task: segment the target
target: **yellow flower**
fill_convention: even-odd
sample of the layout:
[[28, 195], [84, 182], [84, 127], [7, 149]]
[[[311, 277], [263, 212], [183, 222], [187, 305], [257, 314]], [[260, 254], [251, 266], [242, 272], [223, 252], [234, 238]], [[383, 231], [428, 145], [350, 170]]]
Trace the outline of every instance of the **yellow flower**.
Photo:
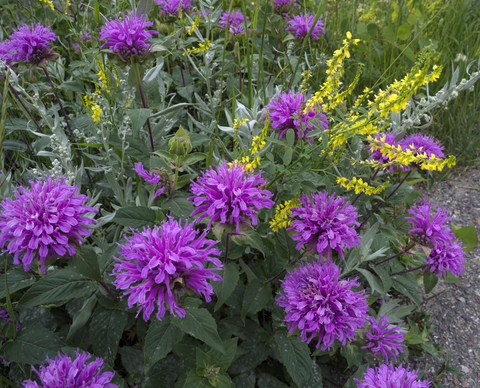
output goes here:
[[51, 9], [53, 12], [54, 10], [54, 6], [52, 0], [39, 0], [42, 1], [48, 5]]
[[337, 183], [348, 190], [354, 188], [356, 194], [364, 193], [368, 195], [377, 194], [385, 190], [389, 183], [388, 181], [378, 187], [370, 186], [360, 178], [353, 177], [351, 181], [344, 177], [337, 178]]
[[87, 94], [86, 96], [85, 94], [83, 105], [87, 108], [88, 114], [93, 120], [96, 123], [100, 122], [100, 117], [102, 113], [102, 111], [100, 107], [97, 103], [95, 97], [89, 94]]
[[192, 22], [191, 28], [187, 31], [189, 36], [195, 31], [196, 27], [198, 27], [200, 22], [200, 13], [198, 13], [195, 21]]
[[198, 48], [191, 49], [187, 49], [187, 50], [188, 51], [183, 53], [184, 56], [187, 52], [190, 56], [192, 54], [197, 54], [201, 52], [206, 51], [208, 50], [211, 44], [209, 40], [207, 39], [205, 39], [205, 43], [200, 43]]
[[299, 200], [300, 194], [293, 199], [288, 201], [283, 204], [276, 205], [276, 209], [275, 214], [273, 218], [270, 222], [271, 229], [275, 232], [282, 228], [286, 228], [290, 226], [292, 221], [290, 218], [290, 214], [292, 213], [292, 209], [297, 205]]

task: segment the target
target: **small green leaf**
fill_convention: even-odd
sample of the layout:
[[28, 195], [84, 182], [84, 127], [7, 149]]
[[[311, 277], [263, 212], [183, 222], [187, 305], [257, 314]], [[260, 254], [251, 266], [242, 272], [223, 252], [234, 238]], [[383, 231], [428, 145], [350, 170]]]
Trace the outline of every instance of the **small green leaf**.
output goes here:
[[243, 300], [241, 316], [244, 322], [247, 314], [255, 314], [266, 306], [270, 300], [272, 291], [270, 285], [266, 285], [259, 279], [254, 279], [249, 282], [246, 288]]
[[397, 31], [397, 36], [402, 40], [406, 40], [410, 37], [411, 33], [411, 29], [410, 26], [406, 25], [403, 25], [399, 27]]
[[93, 310], [97, 302], [97, 296], [93, 295], [84, 302], [81, 309], [74, 314], [72, 324], [70, 327], [67, 337], [67, 340], [76, 332], [83, 327], [84, 327], [90, 318]]
[[287, 131], [286, 138], [288, 146], [293, 147], [295, 140], [295, 133], [293, 129], [291, 128]]
[[438, 282], [438, 277], [427, 268], [424, 273], [423, 276], [425, 291], [426, 294], [429, 294], [434, 288]]
[[283, 162], [285, 166], [286, 166], [290, 165], [293, 156], [293, 152], [292, 148], [288, 148], [285, 153], [283, 157]]
[[263, 241], [260, 235], [254, 231], [250, 229], [246, 230], [242, 230], [239, 235], [231, 235], [231, 241], [238, 245], [243, 246], [247, 245], [260, 251], [265, 254], [265, 248], [263, 244]]
[[357, 268], [357, 272], [358, 270], [367, 280], [372, 290], [372, 292], [377, 291], [380, 295], [384, 295], [386, 293], [385, 292], [382, 281], [377, 277], [376, 276], [365, 269]]
[[474, 226], [468, 226], [466, 227], [462, 227], [454, 231], [454, 235], [461, 241], [463, 242], [465, 249], [464, 247], [464, 252], [468, 253], [469, 252], [478, 245], [478, 236], [477, 234]]
[[153, 0], [140, 0], [137, 6], [136, 12], [135, 13], [137, 16], [148, 15], [151, 9], [153, 4]]

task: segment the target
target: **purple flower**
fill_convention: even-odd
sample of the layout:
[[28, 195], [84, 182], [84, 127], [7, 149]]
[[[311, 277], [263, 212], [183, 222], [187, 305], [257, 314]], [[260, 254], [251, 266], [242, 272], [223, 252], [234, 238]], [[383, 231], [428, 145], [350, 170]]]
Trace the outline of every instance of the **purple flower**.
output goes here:
[[[384, 136], [386, 140], [381, 143], [386, 144], [397, 146], [396, 138], [396, 134], [392, 133], [385, 133], [384, 135], [380, 134], [375, 135], [375, 139], [376, 139], [380, 141]], [[370, 158], [375, 160], [383, 164], [384, 163], [388, 163], [392, 161], [388, 158], [388, 156], [383, 155], [381, 151], [379, 149], [372, 151]], [[390, 170], [392, 171], [393, 170], [395, 166], [391, 166]], [[371, 148], [370, 146], [365, 149], [370, 150]]]
[[146, 32], [146, 28], [154, 24], [146, 21], [146, 15], [137, 18], [134, 13], [127, 16], [123, 14], [123, 21], [120, 21], [118, 18], [108, 21], [106, 25], [102, 27], [100, 35], [100, 40], [107, 40], [101, 47], [103, 48], [108, 47], [124, 61], [127, 62], [138, 57], [144, 57], [151, 49], [150, 39], [151, 35], [158, 35], [158, 32], [151, 30]]
[[208, 225], [209, 229], [213, 222], [217, 221], [231, 226], [236, 225], [236, 232], [238, 233], [242, 224], [253, 225], [257, 225], [257, 221], [256, 214], [263, 208], [271, 208], [275, 203], [270, 199], [273, 195], [270, 191], [261, 188], [267, 183], [265, 179], [261, 178], [261, 172], [255, 175], [247, 174], [242, 166], [233, 166], [228, 168], [226, 161], [223, 165], [218, 166], [216, 170], [212, 168], [204, 172], [201, 177], [198, 177], [196, 182], [192, 182], [190, 191], [195, 195], [187, 199], [192, 200], [197, 209], [192, 213], [192, 217], [199, 212], [201, 214], [196, 223], [205, 217], [211, 217]]
[[73, 361], [68, 355], [63, 355], [59, 354], [53, 361], [47, 358], [48, 366], [41, 365], [39, 371], [32, 367], [37, 374], [41, 382], [40, 384], [31, 380], [27, 380], [23, 382], [23, 388], [118, 388], [118, 386], [110, 382], [114, 375], [114, 372], [106, 372], [102, 373], [103, 365], [103, 359], [99, 358], [87, 364], [86, 362], [92, 356], [84, 352], [80, 353], [76, 350], [76, 357]]
[[323, 339], [322, 351], [329, 349], [337, 338], [345, 346], [347, 340], [352, 340], [358, 328], [363, 327], [368, 309], [365, 291], [355, 292], [350, 288], [360, 286], [355, 280], [339, 280], [340, 270], [333, 262], [318, 263], [315, 262], [303, 265], [287, 275], [281, 283], [284, 293], [278, 293], [277, 304], [285, 309], [286, 315], [284, 321], [288, 323], [288, 330], [292, 333], [297, 327], [301, 332], [302, 341], [310, 342], [317, 333], [319, 337], [316, 347], [318, 348]]
[[[4, 323], [6, 324], [11, 321], [9, 314], [7, 311], [8, 310], [0, 309], [0, 318], [2, 318], [6, 321]], [[0, 336], [0, 347], [2, 347], [8, 339], [7, 337]], [[0, 362], [2, 362], [8, 364], [10, 361], [6, 358], [0, 357]], [[15, 324], [17, 331], [17, 333], [21, 326], [20, 324], [19, 324]], [[3, 329], [3, 328], [4, 327], [0, 328]]]
[[166, 187], [169, 188], [171, 183], [170, 177], [168, 173], [165, 169], [161, 169], [157, 168], [150, 173], [144, 170], [142, 163], [136, 163], [134, 169], [135, 172], [141, 177], [153, 185], [161, 185], [162, 187], [156, 191], [152, 199], [152, 201], [157, 197], [163, 193]]
[[90, 32], [86, 31], [85, 30], [81, 36], [80, 34], [80, 40], [84, 42], [90, 41], [91, 40], [91, 36]]
[[30, 65], [43, 65], [45, 61], [52, 59], [55, 55], [51, 50], [51, 42], [57, 39], [56, 35], [52, 32], [51, 32], [49, 27], [45, 27], [38, 23], [39, 24], [30, 26], [24, 24], [10, 35], [10, 52], [12, 53], [11, 58], [14, 61], [23, 62]]
[[462, 274], [464, 268], [463, 264], [465, 261], [464, 256], [464, 252], [462, 248], [462, 244], [458, 239], [451, 241], [446, 241], [438, 243], [432, 250], [427, 258], [427, 263], [428, 263], [430, 272], [435, 273], [440, 279], [443, 275], [447, 276], [449, 271], [454, 275], [458, 276], [458, 275]]
[[155, 0], [156, 3], [160, 5], [159, 8], [160, 12], [165, 16], [179, 17], [179, 11], [181, 6], [182, 12], [184, 12], [192, 8], [191, 0]]
[[[314, 123], [323, 130], [327, 130], [329, 126], [327, 116], [321, 112], [321, 106], [316, 106], [314, 110], [308, 112], [308, 114], [304, 114], [303, 104], [306, 96], [300, 92], [296, 93], [290, 91], [287, 93], [281, 93], [273, 98], [265, 108], [269, 113], [269, 119], [272, 127], [280, 132], [279, 138], [281, 139], [286, 132], [291, 128], [295, 130], [298, 138], [304, 138], [307, 133], [316, 129]], [[296, 115], [302, 119], [296, 119], [292, 117]], [[302, 129], [302, 123], [304, 124], [305, 130]]]
[[80, 51], [80, 47], [81, 48], [79, 43], [75, 43], [73, 46], [73, 47], [76, 52]]
[[297, 7], [299, 6], [295, 4], [295, 0], [273, 0], [273, 5], [274, 11], [278, 14], [282, 15], [285, 13], [289, 12], [292, 8], [293, 7]]
[[312, 252], [316, 249], [321, 257], [324, 252], [329, 259], [331, 249], [337, 250], [343, 261], [343, 250], [360, 244], [358, 235], [353, 226], [361, 225], [355, 221], [358, 216], [356, 208], [343, 198], [335, 195], [328, 196], [328, 192], [324, 191], [317, 194], [311, 194], [311, 200], [305, 193], [299, 200], [303, 207], [298, 207], [292, 208], [291, 218], [299, 217], [299, 220], [294, 220], [288, 230], [294, 230], [298, 233], [291, 236], [297, 243], [296, 249], [300, 250], [303, 245], [307, 245], [306, 249], [310, 248]]
[[368, 317], [367, 319], [370, 323], [370, 328], [366, 331], [364, 339], [366, 346], [362, 347], [364, 349], [370, 349], [375, 357], [379, 352], [385, 357], [385, 361], [388, 361], [388, 356], [392, 357], [396, 362], [396, 357], [400, 353], [404, 353], [404, 345], [400, 344], [404, 341], [404, 333], [400, 333], [401, 327], [399, 326], [395, 326], [391, 327], [387, 316], [379, 315], [378, 323], [374, 317]]
[[[152, 229], [145, 229], [141, 232], [134, 231], [132, 237], [125, 237], [127, 243], [123, 245], [119, 244], [121, 248], [120, 254], [124, 260], [114, 257], [119, 263], [115, 264], [113, 274], [116, 278], [114, 284], [118, 289], [129, 290], [124, 294], [128, 296], [128, 307], [133, 307], [137, 302], [140, 307], [137, 316], [143, 309], [143, 319], [147, 322], [157, 303], [158, 309], [157, 318], [161, 320], [166, 311], [164, 302], [168, 303], [170, 313], [184, 318], [186, 311], [180, 306], [179, 297], [179, 291], [193, 292], [204, 295], [206, 301], [210, 303], [213, 290], [208, 280], [222, 281], [221, 277], [214, 272], [222, 267], [220, 260], [213, 256], [222, 253], [217, 249], [211, 247], [219, 241], [210, 240], [205, 238], [207, 231], [198, 236], [198, 231], [193, 230], [193, 225], [186, 221], [183, 227], [180, 221], [170, 218], [162, 223], [160, 227], [156, 226]], [[208, 262], [214, 265], [208, 267]]]
[[[287, 24], [290, 26], [286, 30], [290, 30], [294, 32], [295, 38], [298, 40], [302, 40], [305, 38], [312, 27], [315, 17], [309, 13], [305, 14], [301, 13], [298, 15], [296, 15], [291, 18], [287, 15], [285, 15], [288, 20]], [[310, 38], [314, 40], [319, 40], [319, 34], [324, 34], [324, 27], [322, 22], [319, 18], [310, 35]]]
[[83, 216], [87, 213], [98, 213], [96, 209], [82, 204], [89, 199], [84, 195], [76, 195], [78, 188], [66, 184], [64, 178], [53, 181], [50, 176], [46, 181], [30, 182], [31, 187], [30, 191], [21, 186], [13, 192], [17, 199], [6, 198], [0, 206], [0, 249], [9, 241], [4, 251], [14, 254], [14, 264], [20, 264], [19, 256], [23, 254], [21, 261], [26, 271], [34, 258], [41, 262], [42, 271], [45, 272], [44, 262], [46, 258], [57, 256], [61, 257], [74, 255], [79, 243], [84, 241], [83, 237], [87, 237], [92, 233], [85, 226], [97, 223], [93, 219]]
[[431, 382], [427, 381], [418, 381], [419, 373], [418, 371], [410, 371], [409, 367], [405, 368], [401, 365], [397, 366], [383, 364], [379, 367], [367, 368], [366, 372], [363, 375], [363, 380], [354, 379], [357, 384], [357, 388], [388, 388], [428, 388], [431, 386]]
[[398, 143], [404, 151], [414, 148], [422, 153], [426, 153], [429, 158], [432, 154], [437, 158], [444, 158], [443, 147], [438, 141], [431, 137], [420, 133], [416, 133], [406, 137], [398, 142]]
[[243, 33], [244, 29], [245, 21], [246, 18], [248, 21], [248, 17], [245, 18], [241, 11], [236, 10], [232, 10], [229, 16], [228, 11], [224, 12], [218, 22], [223, 28], [227, 28], [227, 20], [229, 25], [229, 31], [235, 36], [239, 34]]
[[0, 60], [6, 62], [7, 65], [11, 65], [10, 64], [12, 60], [12, 56], [11, 51], [12, 53], [11, 41], [7, 40], [8, 41], [0, 42]]

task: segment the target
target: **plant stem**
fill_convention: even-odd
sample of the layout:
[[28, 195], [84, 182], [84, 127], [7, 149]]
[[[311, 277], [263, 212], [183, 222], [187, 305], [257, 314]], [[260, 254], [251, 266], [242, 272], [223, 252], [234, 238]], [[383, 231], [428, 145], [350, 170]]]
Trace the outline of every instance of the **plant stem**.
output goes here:
[[99, 281], [99, 283], [105, 290], [113, 300], [117, 303], [119, 302], [119, 299], [107, 285], [104, 281]]
[[[276, 275], [267, 281], [266, 280], [265, 284], [269, 284], [270, 283], [282, 275], [288, 270], [284, 269]], [[307, 251], [306, 250], [300, 254], [291, 264], [291, 266], [293, 266], [304, 256]]]
[[230, 233], [227, 233], [226, 238], [226, 244], [224, 258], [224, 264], [226, 264], [228, 259], [229, 246], [230, 238]]
[[[139, 92], [142, 102], [143, 108], [148, 109], [148, 104], [147, 104], [143, 90], [142, 83], [138, 66], [138, 63], [134, 62], [134, 69], [137, 81]], [[153, 153], [155, 150], [154, 144], [153, 140], [153, 137], [150, 120], [147, 117], [147, 125], [149, 133], [150, 140], [152, 151]]]
[[390, 276], [394, 276], [395, 275], [407, 273], [415, 271], [419, 269], [421, 269], [427, 266], [429, 264], [424, 264], [417, 267], [413, 268], [412, 268], [402, 271], [390, 274]]
[[402, 254], [407, 252], [416, 245], [413, 242], [412, 244], [406, 247], [405, 249], [398, 253], [392, 256], [374, 264], [374, 266], [377, 266], [395, 258], [402, 255]]
[[39, 125], [38, 123], [30, 111], [25, 105], [23, 101], [16, 90], [14, 89], [12, 85], [9, 85], [10, 89], [12, 93], [32, 120], [39, 131], [41, 133], [45, 133]]

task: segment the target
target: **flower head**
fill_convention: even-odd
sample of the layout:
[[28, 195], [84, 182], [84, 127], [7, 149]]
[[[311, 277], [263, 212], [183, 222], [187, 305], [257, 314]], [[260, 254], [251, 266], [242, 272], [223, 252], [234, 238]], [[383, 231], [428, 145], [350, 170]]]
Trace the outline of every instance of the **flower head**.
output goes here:
[[409, 367], [405, 368], [401, 365], [397, 366], [383, 364], [379, 367], [367, 368], [362, 380], [354, 379], [357, 384], [357, 388], [384, 388], [388, 387], [397, 388], [428, 388], [431, 386], [431, 382], [427, 381], [418, 381], [419, 373], [418, 371], [410, 371]]
[[462, 274], [464, 268], [463, 264], [465, 261], [464, 256], [464, 252], [462, 248], [462, 244], [458, 239], [451, 241], [441, 241], [433, 248], [427, 258], [427, 262], [430, 272], [435, 273], [440, 279], [443, 275], [447, 276], [449, 271], [454, 275], [458, 276], [458, 275]]
[[359, 237], [353, 226], [361, 225], [355, 220], [358, 216], [356, 208], [343, 198], [335, 195], [328, 196], [328, 192], [324, 191], [316, 194], [311, 194], [311, 200], [305, 193], [300, 199], [300, 203], [304, 206], [298, 206], [292, 209], [291, 218], [297, 217], [300, 219], [292, 221], [291, 227], [287, 230], [294, 230], [298, 233], [291, 236], [297, 243], [296, 249], [299, 250], [304, 245], [311, 246], [311, 251], [317, 250], [320, 256], [325, 252], [328, 259], [329, 257], [329, 248], [337, 250], [343, 261], [343, 250], [359, 244]]
[[11, 41], [7, 40], [8, 41], [0, 42], [0, 61], [4, 62], [8, 65], [10, 65], [12, 58], [12, 56], [11, 51], [12, 53]]
[[106, 40], [101, 47], [103, 48], [108, 47], [124, 61], [128, 62], [133, 59], [139, 57], [143, 57], [150, 51], [151, 47], [150, 37], [153, 35], [158, 35], [158, 32], [152, 30], [146, 31], [146, 28], [154, 24], [146, 21], [146, 14], [139, 17], [132, 14], [126, 16], [123, 14], [123, 19], [121, 22], [118, 18], [108, 21], [106, 25], [102, 27], [100, 35], [100, 40]]
[[[396, 135], [393, 133], [387, 133], [384, 135], [379, 134], [375, 135], [375, 139], [381, 141], [382, 138], [385, 137], [385, 141], [383, 143], [392, 145], [396, 146], [397, 145], [396, 140]], [[379, 149], [375, 149], [370, 156], [370, 158], [375, 160], [381, 163], [387, 163], [391, 161], [388, 157], [388, 156], [383, 155], [381, 151]], [[367, 150], [371, 148], [372, 147], [368, 147]]]
[[51, 50], [51, 43], [57, 39], [55, 33], [51, 32], [50, 27], [45, 27], [38, 23], [39, 24], [30, 26], [24, 24], [12, 33], [10, 37], [10, 44], [11, 59], [14, 61], [23, 62], [30, 65], [42, 65], [46, 61], [52, 59], [55, 55]]
[[319, 338], [316, 346], [319, 347], [323, 339], [322, 350], [329, 349], [337, 338], [345, 346], [347, 340], [352, 340], [358, 328], [363, 327], [368, 309], [366, 299], [365, 291], [355, 292], [350, 288], [360, 285], [354, 280], [339, 280], [340, 270], [333, 262], [313, 263], [302, 265], [286, 276], [282, 283], [283, 292], [278, 293], [277, 304], [285, 309], [286, 315], [284, 321], [288, 323], [288, 329], [292, 334], [295, 328], [301, 329], [301, 337], [303, 341], [310, 342], [314, 336], [318, 334]]
[[297, 7], [299, 6], [295, 4], [295, 0], [273, 0], [273, 8], [276, 14], [282, 15], [289, 12], [292, 8], [293, 7]]
[[[296, 93], [289, 91], [288, 93], [284, 92], [274, 97], [265, 108], [269, 113], [270, 126], [280, 132], [279, 136], [280, 140], [286, 132], [291, 128], [295, 130], [298, 138], [304, 138], [307, 133], [316, 129], [314, 123], [324, 130], [328, 129], [328, 119], [326, 115], [321, 112], [321, 105], [305, 114], [303, 105], [306, 100], [305, 94], [300, 92]], [[304, 124], [305, 130], [302, 129], [302, 123]], [[299, 119], [293, 118], [295, 114]]]
[[84, 31], [83, 34], [80, 35], [80, 40], [84, 42], [90, 41], [91, 40], [91, 36], [90, 32], [86, 31]]
[[159, 9], [161, 13], [165, 16], [179, 17], [180, 13], [180, 7], [182, 12], [182, 13], [189, 10], [192, 6], [191, 4], [191, 0], [155, 0], [156, 3], [159, 4]]
[[87, 362], [92, 356], [84, 352], [80, 354], [77, 350], [74, 361], [67, 355], [58, 355], [53, 361], [47, 358], [48, 366], [41, 365], [39, 371], [32, 367], [37, 374], [40, 380], [40, 384], [31, 380], [27, 380], [23, 382], [23, 388], [118, 388], [118, 386], [110, 382], [114, 375], [114, 372], [102, 372], [103, 366], [103, 359], [99, 358], [87, 364]]
[[76, 52], [80, 51], [81, 48], [79, 43], [75, 43], [73, 46], [73, 47]]
[[[297, 40], [303, 40], [307, 35], [311, 28], [312, 28], [315, 17], [309, 13], [305, 14], [301, 13], [298, 15], [296, 15], [291, 18], [287, 15], [285, 15], [288, 20], [287, 23], [290, 26], [286, 28], [287, 32], [289, 30], [293, 31], [294, 35]], [[324, 34], [324, 26], [321, 20], [318, 19], [309, 37], [314, 40], [319, 40], [319, 34]]]
[[[183, 318], [186, 312], [179, 304], [179, 291], [193, 292], [204, 295], [206, 301], [210, 302], [213, 290], [208, 280], [221, 281], [221, 277], [214, 272], [222, 267], [220, 260], [214, 257], [222, 252], [212, 247], [218, 242], [206, 238], [207, 230], [201, 234], [193, 229], [193, 225], [186, 221], [184, 227], [180, 221], [169, 218], [160, 225], [150, 229], [145, 229], [141, 232], [134, 231], [132, 237], [126, 237], [126, 245], [119, 244], [121, 250], [113, 271], [113, 275], [116, 279], [114, 284], [118, 289], [127, 290], [129, 308], [136, 304], [140, 306], [137, 316], [143, 309], [143, 319], [147, 322], [155, 307], [155, 302], [158, 307], [157, 318], [161, 320], [166, 311], [164, 302], [168, 304], [170, 312]], [[213, 263], [213, 267], [207, 268], [207, 262]]]
[[[7, 311], [8, 310], [0, 309], [0, 318], [4, 319], [4, 324], [6, 324], [11, 321], [9, 314]], [[0, 336], [0, 347], [2, 347], [8, 339], [7, 337]], [[0, 362], [7, 363], [11, 362], [6, 358], [0, 357]], [[15, 324], [17, 331], [20, 329], [21, 325], [19, 324]], [[1, 326], [0, 330], [4, 328], [2, 327]]]
[[226, 162], [224, 164], [206, 171], [192, 183], [190, 191], [195, 195], [189, 198], [197, 208], [191, 216], [201, 212], [198, 222], [205, 217], [211, 217], [208, 227], [214, 222], [218, 221], [222, 224], [226, 224], [230, 226], [236, 225], [236, 231], [239, 232], [241, 224], [247, 224], [256, 225], [257, 221], [256, 214], [263, 208], [271, 208], [275, 203], [270, 199], [273, 195], [270, 191], [261, 188], [266, 184], [266, 180], [261, 177], [261, 173], [254, 175], [246, 172], [242, 166], [234, 165], [229, 168]]
[[404, 333], [400, 333], [401, 327], [399, 326], [391, 326], [387, 316], [379, 315], [378, 323], [374, 317], [368, 317], [367, 319], [370, 323], [370, 328], [366, 331], [364, 340], [366, 345], [361, 348], [371, 350], [375, 357], [379, 352], [385, 357], [385, 361], [387, 361], [389, 356], [393, 358], [396, 362], [396, 357], [400, 353], [404, 353], [404, 345], [400, 344], [404, 341]]
[[414, 148], [421, 151], [422, 155], [425, 152], [429, 158], [433, 155], [437, 158], [444, 158], [443, 147], [438, 141], [431, 137], [427, 135], [419, 133], [416, 133], [406, 137], [398, 142], [401, 147], [403, 151], [410, 150]]
[[245, 19], [249, 20], [248, 17], [245, 18], [241, 11], [236, 10], [232, 10], [229, 16], [228, 11], [224, 12], [220, 18], [218, 23], [224, 28], [227, 28], [227, 22], [229, 26], [229, 31], [235, 36], [244, 32], [245, 27]]
[[17, 199], [5, 198], [0, 207], [0, 245], [1, 249], [8, 242], [5, 251], [14, 254], [14, 264], [20, 264], [20, 255], [22, 255], [21, 261], [26, 271], [34, 258], [41, 262], [42, 271], [45, 272], [44, 263], [46, 258], [57, 256], [71, 256], [75, 254], [75, 247], [92, 233], [85, 227], [96, 223], [93, 219], [83, 216], [87, 213], [98, 213], [96, 209], [82, 204], [89, 199], [84, 195], [76, 195], [78, 187], [67, 185], [64, 179], [53, 180], [50, 176], [46, 181], [30, 182], [31, 190], [20, 187], [13, 192]]
[[153, 185], [159, 185], [163, 187], [156, 191], [151, 201], [164, 192], [165, 188], [169, 189], [171, 182], [170, 177], [168, 173], [165, 169], [161, 169], [157, 168], [150, 173], [144, 170], [142, 163], [136, 163], [134, 169], [135, 172], [141, 177]]

